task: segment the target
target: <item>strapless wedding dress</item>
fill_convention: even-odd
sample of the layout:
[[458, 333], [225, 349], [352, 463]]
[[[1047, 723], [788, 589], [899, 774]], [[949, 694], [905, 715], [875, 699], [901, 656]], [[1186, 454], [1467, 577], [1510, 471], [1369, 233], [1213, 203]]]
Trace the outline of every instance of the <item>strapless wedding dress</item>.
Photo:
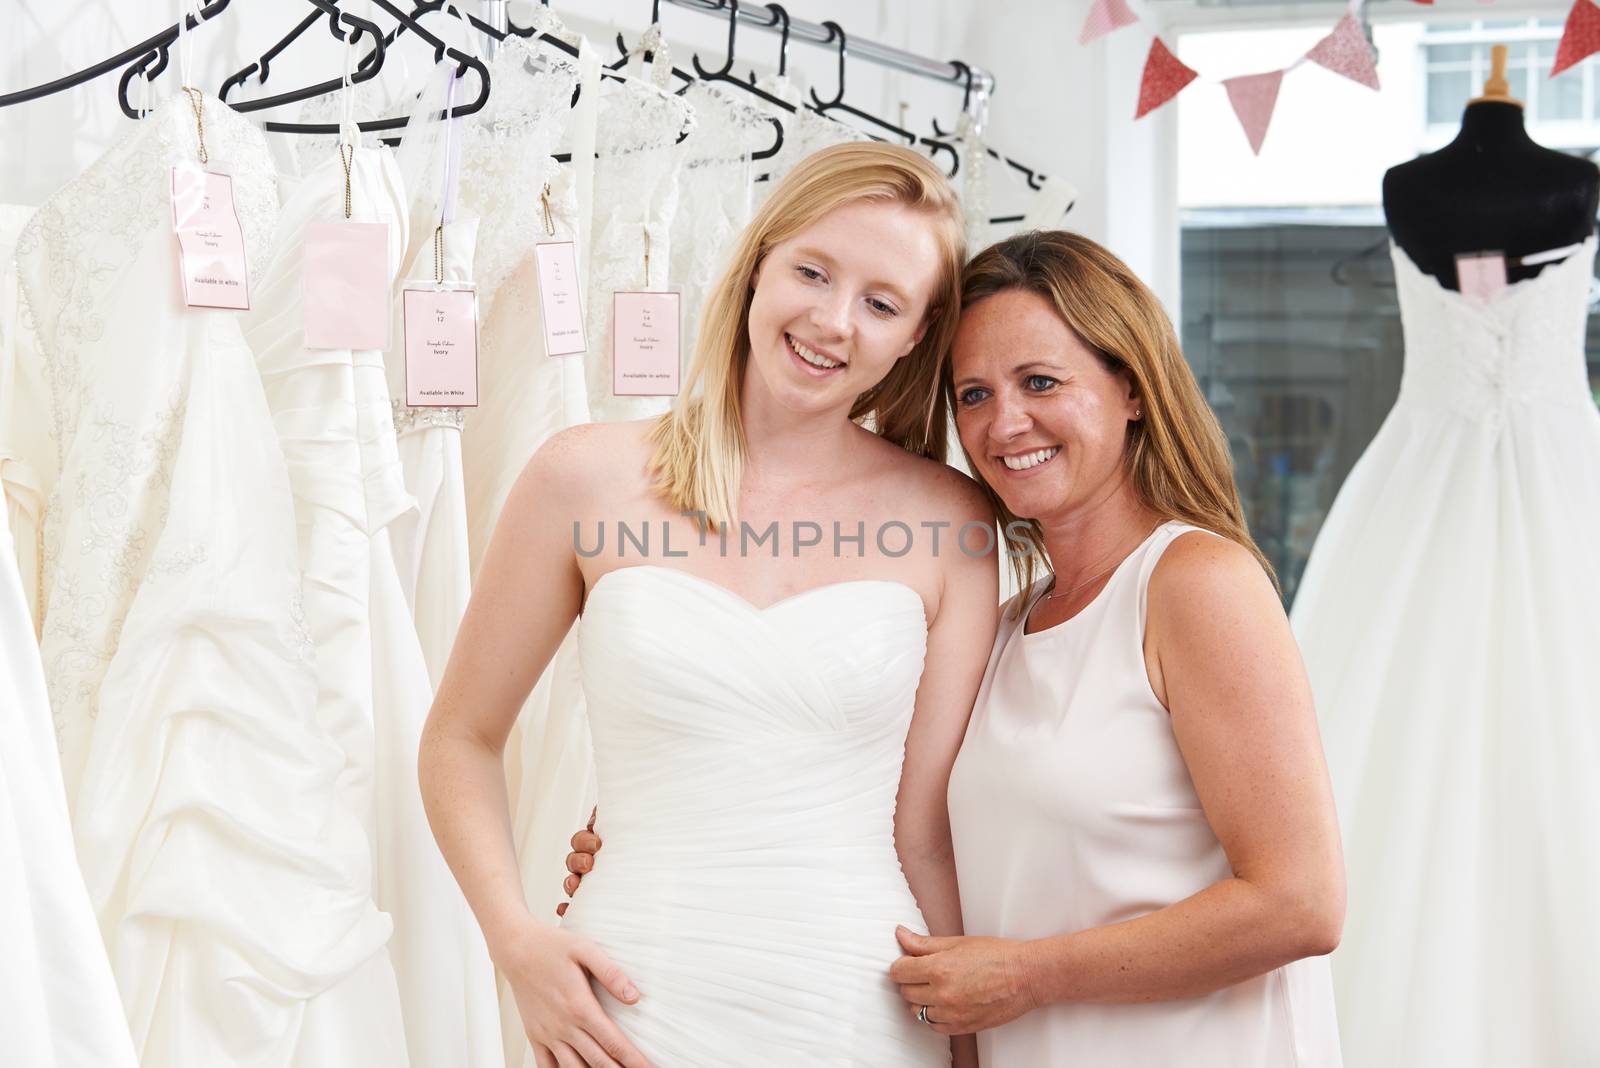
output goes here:
[[1592, 540], [1600, 519], [1600, 424], [1583, 357], [1597, 244], [1593, 235], [1569, 257], [1481, 303], [1440, 285], [1397, 247], [1392, 251], [1406, 349], [1399, 400], [1338, 493], [1304, 573], [1292, 618], [1315, 696], [1344, 840], [1350, 900], [1341, 945], [1331, 958], [1344, 1047], [1349, 1065], [1482, 1067], [1599, 1065], [1600, 919], [1593, 906], [1600, 879], [1600, 731], [1595, 693], [1594, 615], [1600, 581]]
[[920, 595], [900, 583], [868, 580], [829, 584], [760, 608], [712, 582], [670, 568], [642, 565], [611, 571], [594, 585], [578, 627], [581, 670], [595, 746], [603, 856], [566, 913], [564, 926], [598, 943], [640, 988], [639, 1003], [625, 1006], [596, 989], [605, 1010], [657, 1068], [712, 1068], [858, 1066], [921, 1068], [948, 1063], [948, 1040], [915, 1021], [887, 971], [899, 955], [894, 926], [926, 930], [894, 851], [893, 819], [905, 739], [925, 658], [926, 626]]

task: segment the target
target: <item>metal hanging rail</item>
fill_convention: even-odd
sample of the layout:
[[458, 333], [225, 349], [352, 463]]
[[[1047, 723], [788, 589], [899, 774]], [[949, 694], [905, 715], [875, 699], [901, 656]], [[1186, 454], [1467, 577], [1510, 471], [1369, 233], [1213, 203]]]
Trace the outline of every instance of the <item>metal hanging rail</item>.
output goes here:
[[[946, 81], [963, 88], [967, 86], [967, 70], [951, 62], [934, 60], [891, 46], [851, 36], [848, 45], [849, 55], [887, 67], [939, 81]], [[763, 2], [741, 2], [738, 7], [739, 23], [776, 33], [780, 31], [783, 20]], [[819, 24], [792, 17], [788, 19], [788, 32], [792, 40], [802, 40], [832, 49], [838, 48], [835, 40], [827, 28]], [[721, 0], [667, 0], [671, 5], [726, 18], [728, 6]], [[985, 96], [993, 92], [995, 81], [991, 72], [972, 65], [972, 95]]]

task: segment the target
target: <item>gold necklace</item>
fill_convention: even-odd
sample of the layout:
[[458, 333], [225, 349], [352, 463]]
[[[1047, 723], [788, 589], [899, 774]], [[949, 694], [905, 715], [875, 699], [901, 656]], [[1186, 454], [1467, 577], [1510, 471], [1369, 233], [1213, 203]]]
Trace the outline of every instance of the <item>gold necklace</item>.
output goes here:
[[1139, 542], [1120, 556], [1109, 566], [1093, 575], [1088, 579], [1065, 591], [1058, 591], [1053, 588], [1054, 579], [1052, 577], [1052, 588], [1039, 598], [1038, 604], [1057, 596], [1068, 596], [1088, 586], [1116, 569], [1141, 545], [1167, 521], [1163, 519], [1141, 538]]

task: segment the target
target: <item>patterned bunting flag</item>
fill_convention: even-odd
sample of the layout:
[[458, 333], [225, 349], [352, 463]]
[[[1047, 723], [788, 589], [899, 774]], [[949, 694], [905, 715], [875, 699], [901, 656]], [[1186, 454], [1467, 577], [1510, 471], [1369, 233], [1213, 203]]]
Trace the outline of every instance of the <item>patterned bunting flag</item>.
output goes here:
[[[1379, 89], [1378, 76], [1372, 51], [1354, 15], [1348, 12], [1339, 21], [1332, 32], [1321, 40], [1305, 57], [1311, 61], [1367, 87], [1375, 90]], [[1577, 0], [1582, 4], [1588, 0]]]
[[1275, 106], [1284, 71], [1278, 70], [1272, 72], [1225, 79], [1223, 83], [1234, 111], [1239, 120], [1254, 153], [1259, 155]]
[[1125, 0], [1094, 0], [1083, 24], [1079, 44], [1086, 44], [1124, 26], [1137, 22], [1138, 18], [1130, 9]]
[[1600, 9], [1590, 0], [1576, 0], [1568, 14], [1551, 73], [1552, 77], [1577, 64], [1600, 49]]
[[1136, 119], [1140, 118], [1167, 102], [1199, 75], [1177, 59], [1158, 37], [1153, 40], [1142, 75]]

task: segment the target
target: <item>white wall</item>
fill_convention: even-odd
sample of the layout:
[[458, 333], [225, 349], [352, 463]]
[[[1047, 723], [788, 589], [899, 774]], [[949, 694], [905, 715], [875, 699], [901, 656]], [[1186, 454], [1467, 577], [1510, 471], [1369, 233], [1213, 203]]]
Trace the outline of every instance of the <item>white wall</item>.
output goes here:
[[1375, 26], [1381, 91], [1376, 92], [1314, 64], [1305, 63], [1284, 75], [1274, 116], [1259, 157], [1253, 155], [1219, 79], [1287, 65], [1315, 44], [1329, 25], [1277, 30], [1240, 30], [1186, 34], [1179, 43], [1180, 59], [1216, 81], [1191, 85], [1179, 98], [1179, 202], [1183, 207], [1376, 205], [1380, 201], [1383, 172], [1417, 154], [1422, 128], [1421, 22]]

